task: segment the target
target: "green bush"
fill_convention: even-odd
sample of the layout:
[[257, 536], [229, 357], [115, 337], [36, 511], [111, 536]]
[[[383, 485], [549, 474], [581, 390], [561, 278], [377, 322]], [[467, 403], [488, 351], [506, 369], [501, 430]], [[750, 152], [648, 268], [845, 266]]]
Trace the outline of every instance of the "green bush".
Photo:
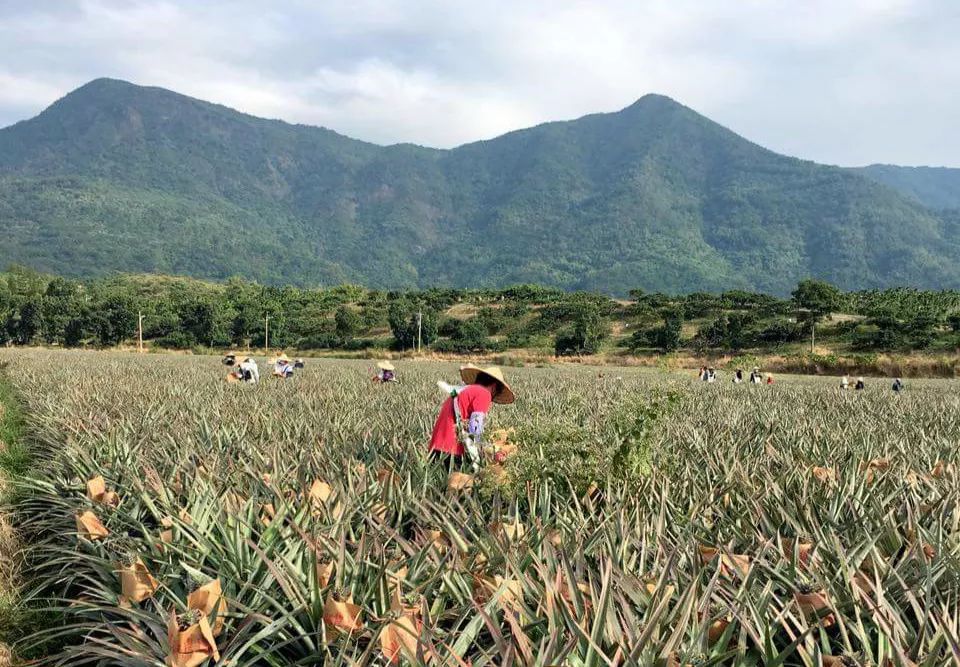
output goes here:
[[184, 350], [191, 349], [196, 345], [196, 341], [189, 333], [182, 331], [175, 331], [166, 336], [158, 339], [154, 342], [156, 346], [167, 348]]
[[595, 427], [588, 423], [553, 420], [546, 424], [525, 425], [517, 429], [516, 439], [520, 444], [520, 452], [510, 464], [516, 490], [521, 490], [529, 483], [536, 483], [546, 478], [567, 483], [581, 494], [592, 484], [602, 484], [611, 476], [616, 477], [618, 482], [635, 480], [650, 473], [651, 440], [656, 424], [681, 402], [683, 396], [674, 390], [645, 397], [633, 397], [606, 417], [613, 426], [616, 437], [597, 439]]
[[504, 339], [503, 343], [506, 348], [524, 348], [529, 346], [531, 342], [531, 338], [530, 335], [522, 331], [516, 331], [508, 334]]
[[556, 334], [554, 348], [557, 356], [588, 354], [596, 354], [600, 349], [602, 343], [609, 335], [609, 324], [599, 305], [587, 300], [577, 301], [572, 307], [573, 323]]

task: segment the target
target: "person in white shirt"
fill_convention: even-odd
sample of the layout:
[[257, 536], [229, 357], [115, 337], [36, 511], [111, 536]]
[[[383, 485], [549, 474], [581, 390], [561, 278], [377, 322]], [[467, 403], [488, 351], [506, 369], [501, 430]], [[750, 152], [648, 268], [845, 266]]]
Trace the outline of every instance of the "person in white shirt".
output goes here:
[[258, 365], [251, 357], [248, 357], [240, 364], [239, 368], [242, 375], [242, 381], [253, 384], [259, 382], [260, 377]]
[[294, 369], [290, 361], [285, 355], [282, 355], [276, 359], [273, 373], [274, 377], [285, 378], [293, 377]]

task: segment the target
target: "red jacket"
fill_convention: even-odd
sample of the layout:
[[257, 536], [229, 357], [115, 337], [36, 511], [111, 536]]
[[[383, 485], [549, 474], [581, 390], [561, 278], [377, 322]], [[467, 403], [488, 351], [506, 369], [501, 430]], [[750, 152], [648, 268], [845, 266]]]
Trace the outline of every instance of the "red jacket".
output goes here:
[[[461, 457], [464, 453], [464, 448], [457, 438], [455, 413], [453, 407], [453, 397], [448, 397], [443, 404], [434, 426], [429, 449]], [[462, 419], [468, 420], [476, 413], [485, 415], [489, 410], [492, 403], [492, 396], [489, 390], [481, 385], [473, 384], [464, 388], [457, 396]]]

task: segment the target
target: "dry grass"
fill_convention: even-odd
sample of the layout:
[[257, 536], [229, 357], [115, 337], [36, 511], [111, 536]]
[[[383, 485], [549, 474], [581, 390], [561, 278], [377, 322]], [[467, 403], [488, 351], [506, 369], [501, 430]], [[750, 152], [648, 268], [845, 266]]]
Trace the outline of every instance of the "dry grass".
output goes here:
[[0, 515], [0, 590], [8, 593], [17, 589], [20, 554], [20, 546], [16, 533], [5, 516]]

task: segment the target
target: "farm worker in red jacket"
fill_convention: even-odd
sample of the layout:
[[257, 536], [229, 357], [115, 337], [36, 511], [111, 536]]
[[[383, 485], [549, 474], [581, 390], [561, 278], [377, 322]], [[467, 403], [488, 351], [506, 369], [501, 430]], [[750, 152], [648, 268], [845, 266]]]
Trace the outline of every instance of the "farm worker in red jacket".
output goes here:
[[443, 382], [438, 383], [442, 390], [449, 395], [443, 404], [434, 426], [430, 444], [431, 458], [457, 466], [462, 464], [464, 453], [468, 454], [475, 472], [479, 469], [482, 439], [486, 418], [492, 403], [509, 404], [514, 402], [515, 396], [498, 367], [479, 368], [470, 364], [460, 368], [460, 374], [465, 386], [453, 387]]

